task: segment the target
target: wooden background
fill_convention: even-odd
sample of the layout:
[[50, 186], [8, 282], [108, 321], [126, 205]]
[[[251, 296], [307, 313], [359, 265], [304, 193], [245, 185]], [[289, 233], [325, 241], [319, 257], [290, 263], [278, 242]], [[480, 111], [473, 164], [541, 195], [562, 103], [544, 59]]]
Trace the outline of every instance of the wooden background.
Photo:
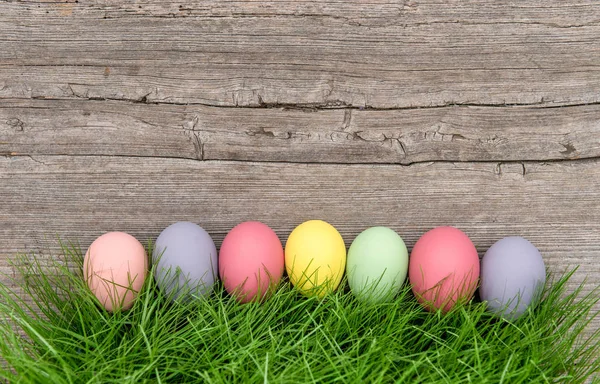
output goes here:
[[7, 261], [20, 252], [34, 252], [50, 258], [58, 252], [57, 236], [87, 246], [98, 235], [111, 230], [127, 231], [146, 243], [173, 221], [190, 220], [208, 229], [218, 244], [234, 225], [245, 220], [261, 220], [275, 229], [283, 241], [295, 226], [307, 219], [324, 219], [337, 226], [347, 243], [367, 226], [386, 225], [400, 232], [410, 248], [423, 232], [438, 225], [454, 225], [468, 233], [482, 255], [493, 242], [507, 235], [523, 235], [539, 247], [552, 272], [580, 265], [572, 286], [588, 278], [588, 289], [600, 283], [600, 2], [596, 0], [370, 0], [208, 1], [124, 0], [0, 0], [0, 273], [12, 273]]

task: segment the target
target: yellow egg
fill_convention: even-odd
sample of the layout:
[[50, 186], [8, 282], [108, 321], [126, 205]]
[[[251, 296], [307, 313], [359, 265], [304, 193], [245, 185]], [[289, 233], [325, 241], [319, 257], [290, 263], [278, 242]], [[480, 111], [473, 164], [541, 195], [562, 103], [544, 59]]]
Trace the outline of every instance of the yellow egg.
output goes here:
[[303, 223], [296, 227], [289, 236], [285, 248], [285, 266], [291, 282], [296, 287], [305, 295], [323, 297], [327, 293], [335, 290], [339, 285], [344, 273], [346, 262], [346, 249], [344, 241], [338, 231], [327, 222], [319, 220], [312, 220]]

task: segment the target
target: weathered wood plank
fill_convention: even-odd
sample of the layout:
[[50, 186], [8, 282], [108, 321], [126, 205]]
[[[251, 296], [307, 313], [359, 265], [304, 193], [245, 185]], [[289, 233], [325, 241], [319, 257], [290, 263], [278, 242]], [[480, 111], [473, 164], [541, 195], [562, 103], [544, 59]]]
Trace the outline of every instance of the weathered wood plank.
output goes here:
[[[600, 29], [598, 2], [573, 0], [542, 5], [539, 0], [531, 0], [506, 6], [490, 6], [490, 1], [405, 3], [400, 11], [393, 11], [389, 1], [370, 5], [355, 1], [348, 9], [350, 20], [344, 16], [344, 3], [333, 2], [330, 9], [315, 2], [283, 3], [276, 9], [290, 17], [263, 15], [252, 10], [264, 9], [259, 2], [217, 2], [215, 13], [183, 18], [146, 16], [127, 11], [133, 6], [114, 3], [77, 4], [5, 3], [0, 18], [0, 97], [91, 98], [127, 99], [149, 102], [184, 103], [235, 106], [294, 104], [326, 106], [349, 105], [376, 108], [400, 108], [457, 104], [579, 104], [600, 102]], [[386, 17], [373, 19], [364, 25], [351, 19], [368, 8], [365, 18], [380, 12]], [[197, 2], [199, 9], [205, 9], [208, 2]], [[135, 3], [143, 13], [146, 3]], [[111, 11], [122, 16], [109, 19]], [[275, 1], [265, 8], [275, 10]], [[236, 17], [237, 12], [254, 16]], [[169, 7], [151, 3], [153, 8]]]
[[283, 0], [188, 0], [184, 3], [155, 0], [131, 1], [90, 0], [83, 3], [72, 0], [4, 0], [6, 9], [11, 11], [24, 9], [36, 15], [58, 15], [62, 16], [118, 18], [147, 17], [320, 17], [337, 18], [364, 25], [372, 21], [379, 24], [383, 21], [408, 25], [416, 23], [488, 23], [492, 22], [517, 23], [530, 23], [534, 20], [538, 22], [564, 28], [570, 28], [597, 23], [600, 6], [595, 0], [579, 0], [557, 1], [531, 0], [516, 2], [499, 2], [492, 0], [467, 0], [450, 2], [441, 0], [398, 1], [394, 0], [371, 0], [367, 3], [361, 0], [299, 0], [295, 1]]
[[495, 241], [504, 236], [517, 234], [527, 237], [540, 248], [550, 269], [557, 272], [569, 266], [581, 265], [573, 285], [588, 276], [595, 285], [600, 275], [598, 232], [600, 228], [599, 188], [600, 168], [596, 160], [543, 164], [440, 163], [407, 165], [363, 165], [202, 162], [180, 159], [98, 157], [90, 156], [0, 157], [0, 256], [2, 270], [7, 271], [6, 261], [18, 252], [40, 252], [47, 255], [58, 251], [55, 236], [78, 242], [85, 248], [97, 236], [106, 231], [119, 230], [130, 232], [143, 241], [153, 238], [169, 223], [179, 220], [191, 220], [204, 226], [219, 244], [228, 230], [243, 220], [260, 220], [272, 226], [284, 241], [294, 226], [307, 219], [319, 218], [327, 220], [337, 227], [348, 244], [358, 232], [371, 225], [387, 225], [398, 231], [410, 247], [425, 230], [438, 225], [456, 225], [470, 235], [481, 253]]
[[515, 107], [455, 107], [402, 110], [320, 110], [235, 108], [171, 105], [137, 104], [110, 101], [24, 100], [4, 100], [0, 106], [0, 154], [43, 155], [101, 155], [175, 157], [192, 159], [298, 162], [371, 163], [410, 163], [428, 161], [510, 161], [580, 159], [600, 156], [600, 105], [579, 106], [559, 108]]

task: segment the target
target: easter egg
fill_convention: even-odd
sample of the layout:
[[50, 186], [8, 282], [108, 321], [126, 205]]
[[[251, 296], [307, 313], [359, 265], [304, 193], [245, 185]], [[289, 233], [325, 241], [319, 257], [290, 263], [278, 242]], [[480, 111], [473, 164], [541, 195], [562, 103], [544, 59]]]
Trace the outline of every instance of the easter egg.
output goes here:
[[535, 303], [540, 297], [546, 281], [546, 274], [545, 265], [541, 254], [537, 248], [527, 240], [521, 237], [514, 236], [501, 239], [491, 246], [484, 255], [481, 262], [481, 278], [480, 297], [483, 301], [487, 301], [487, 306], [490, 311], [508, 319], [516, 319], [526, 312], [528, 307]]
[[416, 242], [410, 256], [409, 267], [409, 278], [414, 294], [427, 310], [436, 310], [440, 309], [444, 312], [449, 311], [458, 301], [465, 302], [471, 299], [477, 286], [480, 270], [479, 260], [477, 250], [467, 235], [463, 232], [456, 228], [447, 226], [434, 228], [426, 233]]
[[157, 238], [153, 253], [153, 261], [156, 265], [154, 277], [160, 290], [173, 300], [188, 301], [195, 297], [208, 296], [212, 291], [218, 274], [217, 269], [217, 252], [215, 244], [209, 234], [202, 227], [190, 222], [177, 222], [164, 229]]
[[145, 280], [148, 267], [148, 262], [145, 250], [141, 243], [132, 236], [122, 232], [109, 232], [97, 238], [89, 247], [84, 257], [83, 276], [88, 286], [104, 308], [110, 311], [126, 310], [131, 308]]
[[340, 283], [345, 269], [346, 261], [346, 250], [344, 241], [338, 231], [330, 224], [321, 220], [312, 220], [303, 223], [296, 227], [288, 237], [285, 247], [285, 264], [291, 283], [304, 294], [308, 296], [316, 295], [318, 297], [322, 297], [336, 289]]
[[359, 234], [352, 243], [348, 251], [346, 270], [351, 291], [360, 299], [374, 303], [388, 301], [394, 298], [401, 288], [407, 276], [408, 264], [408, 251], [402, 238], [393, 230], [385, 227], [371, 227]]
[[275, 232], [268, 226], [260, 222], [251, 221], [240, 224], [233, 228], [225, 237], [219, 252], [219, 274], [227, 292], [233, 295], [239, 301], [243, 303], [263, 299], [278, 285], [282, 277], [284, 269], [284, 252], [281, 242]]

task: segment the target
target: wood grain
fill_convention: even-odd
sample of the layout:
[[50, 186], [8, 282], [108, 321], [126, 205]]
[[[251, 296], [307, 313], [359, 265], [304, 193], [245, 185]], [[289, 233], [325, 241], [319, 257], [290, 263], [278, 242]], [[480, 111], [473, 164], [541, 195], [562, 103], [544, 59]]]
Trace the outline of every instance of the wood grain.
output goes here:
[[354, 110], [223, 108], [200, 106], [137, 104], [109, 101], [57, 100], [26, 100], [12, 99], [0, 103], [0, 154], [18, 155], [102, 155], [168, 157], [211, 160], [406, 164], [431, 161], [543, 161], [600, 157], [600, 105], [579, 106], [559, 108], [517, 107], [452, 107], [406, 110]]
[[155, 17], [262, 17], [328, 17], [359, 21], [372, 20], [401, 20], [412, 23], [423, 22], [449, 22], [466, 19], [475, 22], [490, 22], [490, 15], [504, 21], [516, 23], [537, 21], [562, 27], [574, 27], [597, 22], [600, 5], [594, 0], [547, 1], [539, 0], [514, 1], [501, 3], [491, 0], [470, 0], [456, 1], [424, 0], [415, 1], [371, 0], [367, 3], [361, 0], [295, 0], [189, 0], [184, 3], [155, 0], [132, 1], [90, 0], [83, 3], [73, 0], [4, 0], [5, 8], [12, 11], [22, 9], [37, 15], [66, 15], [64, 7], [72, 10], [69, 16], [86, 17], [96, 17], [100, 15], [110, 18]]
[[[297, 105], [328, 107], [403, 108], [466, 104], [492, 105], [519, 104], [571, 105], [600, 102], [600, 68], [597, 60], [600, 55], [600, 6], [594, 1], [555, 2], [549, 5], [539, 1], [518, 2], [508, 6], [490, 5], [490, 1], [449, 2], [440, 0], [427, 2], [406, 1], [399, 7], [388, 1], [369, 4], [357, 1], [346, 7], [344, 2], [332, 2], [329, 7], [315, 2], [285, 3], [237, 2], [195, 2], [194, 9], [208, 9], [193, 17], [168, 17], [171, 5], [161, 5], [157, 2], [96, 2], [91, 4], [75, 3], [5, 3], [0, 21], [0, 98], [100, 98], [165, 103], [193, 103], [230, 106]], [[361, 19], [371, 19], [363, 25]]]
[[596, 160], [546, 164], [426, 163], [407, 166], [375, 165], [298, 164], [227, 162], [202, 162], [182, 159], [97, 157], [91, 156], [0, 157], [0, 255], [4, 261], [18, 252], [57, 250], [56, 236], [77, 241], [85, 248], [99, 234], [112, 230], [125, 230], [145, 240], [153, 238], [169, 223], [179, 220], [190, 220], [201, 224], [220, 242], [227, 231], [239, 222], [251, 219], [263, 221], [272, 226], [284, 240], [294, 226], [307, 219], [319, 218], [327, 220], [339, 229], [348, 244], [359, 231], [371, 225], [386, 225], [398, 230], [410, 247], [425, 230], [438, 225], [456, 225], [469, 233], [481, 253], [499, 238], [513, 234], [526, 236], [539, 246], [552, 271], [568, 266], [581, 265], [578, 277], [600, 275], [600, 268], [597, 262], [600, 191], [595, 183], [581, 180], [599, 180], [600, 169]]

